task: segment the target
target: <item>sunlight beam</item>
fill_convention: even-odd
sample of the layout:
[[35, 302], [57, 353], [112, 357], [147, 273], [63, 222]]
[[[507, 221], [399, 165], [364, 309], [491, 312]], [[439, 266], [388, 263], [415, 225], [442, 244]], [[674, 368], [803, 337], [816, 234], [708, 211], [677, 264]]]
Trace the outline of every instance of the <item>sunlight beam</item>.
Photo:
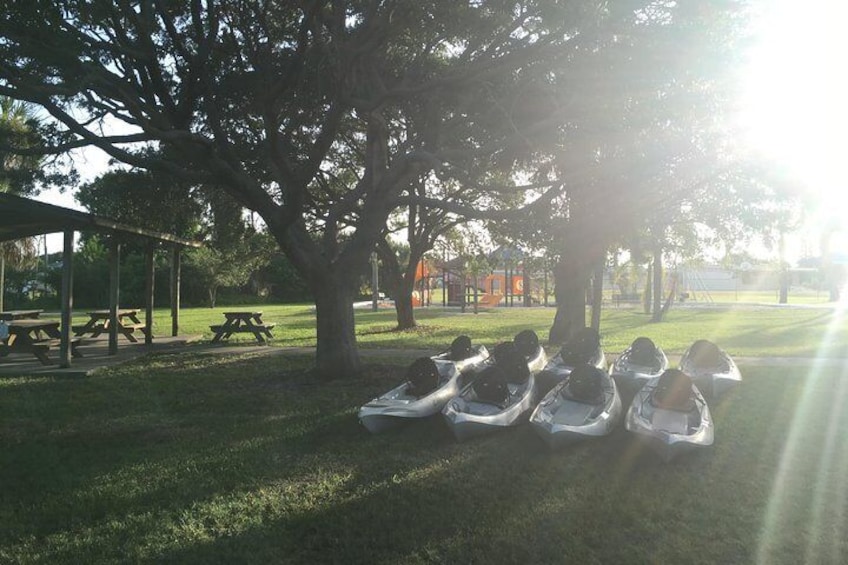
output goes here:
[[[780, 545], [783, 540], [783, 523], [791, 520], [793, 511], [798, 509], [793, 505], [793, 485], [804, 484], [813, 478], [811, 507], [812, 518], [805, 528], [808, 535], [804, 538], [806, 562], [822, 562], [830, 559], [834, 562], [841, 562], [845, 556], [838, 553], [840, 549], [835, 538], [827, 535], [827, 531], [841, 533], [845, 527], [846, 503], [845, 495], [848, 478], [848, 448], [845, 444], [844, 435], [848, 420], [845, 411], [848, 404], [848, 366], [836, 367], [821, 355], [828, 351], [836, 333], [846, 321], [847, 301], [843, 300], [838, 303], [827, 331], [819, 347], [819, 354], [805, 379], [805, 384], [789, 426], [765, 514], [757, 551], [756, 562], [763, 565], [777, 560]], [[810, 449], [809, 441], [818, 431], [815, 427], [822, 419], [827, 423], [823, 439], [818, 446], [818, 458], [815, 473], [812, 477], [802, 468], [807, 464], [803, 454]], [[827, 374], [839, 370], [839, 378], [830, 377], [839, 383], [835, 390], [822, 392], [821, 387], [828, 385]], [[827, 410], [827, 417], [823, 419], [820, 414], [821, 409]], [[829, 546], [823, 546], [822, 541], [829, 541]], [[821, 401], [829, 398], [829, 404]], [[843, 293], [848, 292], [848, 288], [843, 288]]]

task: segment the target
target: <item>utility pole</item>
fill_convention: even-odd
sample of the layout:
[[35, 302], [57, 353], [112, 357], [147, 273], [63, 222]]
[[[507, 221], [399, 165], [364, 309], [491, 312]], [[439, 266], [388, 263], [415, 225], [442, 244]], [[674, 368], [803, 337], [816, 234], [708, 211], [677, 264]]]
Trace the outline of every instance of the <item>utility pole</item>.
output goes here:
[[378, 256], [376, 252], [372, 252], [371, 256], [372, 270], [372, 310], [377, 312], [378, 308], [379, 294], [378, 286], [379, 282], [378, 277]]

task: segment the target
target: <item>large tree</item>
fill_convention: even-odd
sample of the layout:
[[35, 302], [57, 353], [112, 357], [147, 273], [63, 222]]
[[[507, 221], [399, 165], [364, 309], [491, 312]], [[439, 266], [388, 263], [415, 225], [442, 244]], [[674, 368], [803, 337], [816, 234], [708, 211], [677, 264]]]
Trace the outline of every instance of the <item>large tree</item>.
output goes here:
[[[559, 344], [586, 324], [585, 293], [589, 279], [604, 260], [609, 249], [630, 234], [650, 226], [657, 232], [671, 223], [683, 220], [707, 222], [730, 236], [740, 225], [765, 227], [764, 213], [780, 195], [742, 163], [744, 157], [733, 146], [732, 114], [739, 57], [745, 36], [745, 2], [679, 2], [610, 4], [610, 10], [620, 13], [616, 32], [606, 36], [590, 54], [552, 74], [552, 92], [571, 106], [572, 112], [556, 115], [563, 120], [556, 150], [538, 152], [528, 166], [537, 177], [560, 178], [564, 192], [541, 215], [508, 230], [557, 258], [554, 272], [558, 310], [548, 339]], [[575, 75], [582, 79], [576, 86]]]
[[[54, 119], [44, 131], [50, 135], [47, 152], [59, 153], [87, 145], [97, 145], [116, 160], [142, 168], [166, 170], [191, 182], [219, 184], [243, 205], [257, 212], [315, 294], [318, 319], [317, 367], [324, 372], [343, 374], [359, 369], [351, 304], [360, 274], [411, 181], [432, 170], [448, 175], [509, 148], [516, 152], [534, 128], [516, 125], [515, 106], [507, 103], [530, 71], [540, 77], [543, 64], [592, 47], [603, 1], [562, 4], [546, 1], [415, 2], [350, 0], [282, 3], [200, 0], [182, 2], [134, 1], [31, 0], [7, 3], [0, 17], [0, 93], [41, 106]], [[339, 151], [356, 151], [363, 165], [356, 176], [333, 175], [332, 157]], [[406, 118], [416, 121], [402, 136], [393, 136], [392, 122]], [[150, 146], [167, 151], [140, 151]]]

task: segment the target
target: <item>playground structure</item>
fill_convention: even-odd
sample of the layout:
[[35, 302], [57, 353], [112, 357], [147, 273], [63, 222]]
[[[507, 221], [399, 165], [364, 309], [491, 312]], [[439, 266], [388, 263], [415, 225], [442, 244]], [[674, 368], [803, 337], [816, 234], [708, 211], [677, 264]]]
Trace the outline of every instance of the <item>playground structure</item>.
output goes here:
[[463, 264], [459, 259], [436, 265], [420, 262], [416, 272], [416, 278], [412, 298], [414, 307], [429, 306], [435, 303], [444, 306], [472, 306], [483, 307], [535, 305], [548, 304], [549, 274], [546, 269], [541, 272], [525, 271], [523, 263], [519, 263], [513, 268], [501, 268], [475, 274], [462, 269]]
[[[552, 275], [547, 269], [525, 270], [523, 262], [471, 274], [461, 260], [419, 263], [412, 299], [414, 307], [440, 306], [488, 308], [501, 307], [555, 305]], [[662, 291], [663, 302], [711, 304], [718, 302], [786, 302], [785, 294], [815, 299], [826, 292], [821, 285], [819, 269], [799, 268], [780, 270], [769, 268], [728, 269], [715, 265], [704, 265], [693, 268], [680, 268], [664, 272]], [[621, 285], [613, 276], [612, 269], [604, 272], [602, 301], [614, 307], [643, 307], [647, 278], [646, 269], [627, 285]], [[591, 302], [591, 296], [587, 291], [587, 304]]]

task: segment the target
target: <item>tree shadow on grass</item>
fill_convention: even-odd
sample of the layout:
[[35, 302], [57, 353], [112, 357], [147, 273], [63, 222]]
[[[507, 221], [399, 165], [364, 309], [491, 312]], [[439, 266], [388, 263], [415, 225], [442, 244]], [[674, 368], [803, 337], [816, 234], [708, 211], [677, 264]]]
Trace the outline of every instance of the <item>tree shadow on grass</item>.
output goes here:
[[[0, 538], [4, 544], [23, 538], [61, 537], [71, 524], [94, 529], [107, 516], [132, 518], [141, 515], [178, 513], [196, 501], [251, 490], [256, 484], [304, 481], [317, 469], [340, 462], [354, 470], [370, 438], [356, 420], [355, 407], [399, 378], [394, 368], [383, 372], [382, 378], [315, 383], [299, 371], [284, 373], [264, 359], [235, 356], [208, 361], [200, 356], [159, 359], [91, 380], [72, 383], [65, 381], [25, 383], [15, 391], [37, 401], [29, 420], [9, 416], [3, 429], [4, 457], [0, 469], [4, 490], [0, 514], [15, 522]], [[52, 418], [33, 430], [30, 424], [58, 411]], [[382, 448], [379, 441], [369, 447], [377, 459]], [[63, 403], [74, 405], [72, 409], [59, 410]], [[156, 368], [157, 375], [148, 374], [151, 366]]]
[[[207, 391], [203, 396], [208, 406], [186, 419], [196, 429], [178, 441], [124, 437], [125, 442], [143, 442], [142, 451], [119, 454], [110, 470], [74, 461], [75, 470], [97, 488], [100, 471], [135, 474], [129, 481], [90, 491], [93, 499], [74, 508], [38, 495], [28, 500], [4, 498], [2, 504], [36, 512], [26, 527], [5, 535], [4, 540], [30, 539], [45, 545], [40, 554], [64, 562], [103, 558], [191, 563], [272, 562], [334, 563], [421, 562], [678, 562], [685, 559], [718, 562], [751, 562], [769, 489], [748, 487], [751, 480], [767, 483], [782, 446], [769, 422], [775, 414], [787, 411], [798, 391], [790, 378], [769, 382], [763, 370], [721, 403], [716, 449], [663, 464], [620, 427], [611, 436], [550, 453], [527, 425], [457, 444], [439, 416], [385, 434], [369, 435], [356, 421], [356, 410], [364, 400], [381, 391], [396, 375], [302, 387], [276, 381], [272, 369], [250, 364], [259, 374], [239, 373], [238, 378], [213, 376], [223, 390], [220, 396]], [[181, 375], [181, 391], [207, 370], [200, 366]], [[144, 468], [133, 470], [144, 461], [155, 471], [145, 486]], [[78, 449], [94, 436], [84, 433], [67, 451]], [[120, 448], [120, 443], [93, 442], [93, 449]], [[774, 386], [763, 407], [747, 409]], [[121, 495], [119, 488], [137, 483], [144, 488]], [[153, 384], [163, 386], [166, 377], [155, 377]]]
[[[159, 558], [169, 562], [285, 561], [309, 563], [472, 562], [532, 562], [631, 561], [653, 556], [654, 539], [669, 522], [663, 514], [672, 508], [674, 521], [684, 519], [685, 511], [679, 510], [694, 496], [678, 476], [695, 473], [704, 460], [698, 455], [669, 466], [641, 452], [624, 464], [621, 455], [631, 447], [631, 438], [622, 430], [601, 441], [582, 443], [551, 454], [527, 425], [461, 444], [418, 446], [418, 464], [404, 470], [362, 466], [359, 474], [350, 478], [341, 497], [315, 508], [276, 516], [240, 534], [166, 552]], [[418, 438], [418, 430], [410, 428], [394, 434], [396, 440], [408, 442]], [[669, 556], [683, 557], [671, 550]], [[669, 487], [669, 476], [676, 480]]]

